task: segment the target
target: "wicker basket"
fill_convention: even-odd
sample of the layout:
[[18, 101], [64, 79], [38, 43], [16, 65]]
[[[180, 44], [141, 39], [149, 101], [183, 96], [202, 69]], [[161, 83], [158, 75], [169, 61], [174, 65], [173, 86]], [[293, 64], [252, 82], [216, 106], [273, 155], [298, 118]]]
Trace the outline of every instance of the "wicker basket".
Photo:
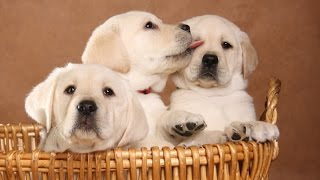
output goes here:
[[[117, 148], [111, 151], [96, 152], [84, 154], [66, 152], [64, 153], [46, 153], [35, 149], [36, 145], [39, 141], [39, 132], [42, 128], [39, 124], [20, 125], [0, 125], [0, 180], [5, 179], [94, 179], [131, 179], [129, 180], [139, 179], [143, 180], [150, 179], [215, 179], [268, 179], [268, 173], [271, 161], [275, 159], [278, 155], [279, 150], [277, 141], [262, 143], [248, 142], [232, 143], [228, 143], [220, 145], [205, 145], [202, 147], [191, 147], [189, 148], [177, 147], [170, 149], [166, 147], [159, 149], [159, 147], [123, 150]], [[276, 107], [281, 84], [279, 80], [274, 78], [270, 80], [270, 88], [268, 93], [265, 112], [261, 115], [261, 120], [275, 124], [278, 117]]]

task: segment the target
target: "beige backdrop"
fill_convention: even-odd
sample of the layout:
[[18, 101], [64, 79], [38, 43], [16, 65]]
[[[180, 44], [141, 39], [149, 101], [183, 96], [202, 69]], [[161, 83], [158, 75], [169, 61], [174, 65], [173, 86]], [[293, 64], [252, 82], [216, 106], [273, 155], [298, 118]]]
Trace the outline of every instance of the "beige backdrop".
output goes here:
[[[286, 179], [290, 180], [301, 179], [319, 179], [320, 159], [318, 155], [320, 146], [319, 133], [319, 101], [320, 79], [319, 75], [320, 25], [319, 1], [315, 0], [263, 0], [259, 1], [251, 0], [236, 1], [232, 0], [208, 0], [204, 1], [180, 0], [145, 1], [131, 0], [126, 1], [116, 0], [101, 0], [93, 2], [84, 0], [74, 1], [69, 0], [35, 1], [1, 0], [0, 6], [0, 123], [6, 123], [31, 122], [24, 111], [24, 99], [33, 86], [40, 82], [54, 67], [62, 66], [68, 62], [80, 62], [80, 58], [86, 42], [92, 30], [110, 16], [130, 10], [144, 10], [154, 13], [166, 22], [173, 23], [193, 16], [207, 14], [215, 14], [223, 16], [233, 21], [249, 34], [258, 52], [260, 63], [255, 73], [251, 76], [249, 91], [254, 98], [258, 114], [262, 113], [269, 77], [275, 76], [281, 79], [283, 83], [279, 104], [279, 125], [281, 132], [279, 159], [273, 163], [271, 171], [271, 179]], [[173, 88], [171, 84], [163, 95], [165, 99]]]

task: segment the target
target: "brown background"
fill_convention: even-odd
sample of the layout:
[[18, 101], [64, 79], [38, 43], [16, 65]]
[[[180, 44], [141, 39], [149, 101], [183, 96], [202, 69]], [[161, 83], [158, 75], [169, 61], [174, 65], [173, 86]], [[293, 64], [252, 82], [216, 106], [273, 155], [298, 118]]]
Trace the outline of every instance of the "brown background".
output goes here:
[[275, 75], [283, 81], [283, 87], [279, 103], [279, 125], [281, 132], [280, 146], [281, 150], [278, 160], [273, 163], [271, 171], [271, 179], [304, 179], [308, 180], [320, 178], [320, 171], [319, 142], [319, 101], [320, 79], [319, 75], [320, 27], [319, 1], [315, 0], [263, 0], [259, 1], [251, 0], [244, 0], [240, 1], [228, 0], [195, 1], [189, 0], [136, 1], [102, 0], [93, 2], [82, 0], [76, 2], [70, 0], [40, 1], [33, 1], [1, 0], [0, 6], [0, 123], [31, 122], [24, 112], [24, 101], [26, 94], [50, 72], [54, 67], [62, 66], [68, 62], [80, 62], [80, 58], [86, 42], [93, 29], [109, 17], [130, 10], [146, 10], [155, 14], [166, 22], [173, 23], [198, 15], [209, 14], [215, 14], [223, 16], [233, 21], [249, 34], [258, 52], [260, 63], [255, 73], [250, 78], [249, 92], [254, 96], [258, 115], [262, 112], [268, 78]]

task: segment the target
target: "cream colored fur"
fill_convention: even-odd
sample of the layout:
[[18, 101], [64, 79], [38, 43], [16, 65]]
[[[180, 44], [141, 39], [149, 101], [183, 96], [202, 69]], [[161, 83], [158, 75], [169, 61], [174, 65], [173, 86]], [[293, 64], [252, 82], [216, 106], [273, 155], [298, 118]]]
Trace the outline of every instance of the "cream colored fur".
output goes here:
[[[191, 34], [181, 29], [178, 24], [174, 25], [165, 24], [158, 18], [154, 15], [146, 12], [133, 11], [111, 17], [105, 22], [96, 28], [89, 39], [86, 47], [82, 56], [83, 63], [95, 63], [102, 64], [118, 72], [123, 77], [128, 80], [131, 86], [134, 91], [142, 90], [151, 87], [153, 93], [145, 95], [136, 93], [143, 107], [148, 121], [149, 129], [148, 136], [141, 142], [135, 145], [138, 147], [142, 146], [163, 145], [172, 145], [163, 139], [157, 130], [157, 124], [162, 113], [166, 111], [167, 107], [165, 106], [157, 92], [161, 92], [164, 88], [169, 75], [187, 66], [191, 58], [190, 54], [187, 50], [192, 41]], [[146, 28], [146, 24], [151, 22], [156, 28]]]
[[[144, 112], [138, 100], [132, 91], [127, 81], [123, 79], [115, 72], [103, 66], [99, 65], [68, 64], [65, 68], [56, 68], [48, 77], [48, 78], [35, 87], [26, 99], [25, 107], [28, 114], [36, 121], [46, 127], [45, 131], [41, 132], [42, 137], [42, 141], [39, 148], [45, 151], [62, 152], [68, 149], [74, 152], [89, 152], [99, 150], [103, 150], [120, 146], [129, 146], [130, 144], [138, 141], [145, 137], [148, 131], [148, 126]], [[77, 108], [80, 102], [85, 100], [90, 100], [95, 102], [97, 106], [96, 114], [90, 120], [95, 122], [90, 129], [84, 130], [77, 126], [81, 120]], [[107, 96], [102, 92], [105, 87], [111, 88], [115, 94], [111, 96]], [[72, 94], [68, 94], [64, 91], [71, 85], [75, 87], [75, 92]]]
[[[206, 15], [189, 19], [184, 22], [190, 26], [193, 38], [203, 40], [204, 44], [196, 49], [193, 53], [191, 62], [186, 68], [173, 76], [173, 80], [179, 89], [172, 94], [171, 99], [170, 110], [163, 117], [163, 130], [168, 132], [171, 136], [166, 137], [174, 144], [195, 145], [199, 145], [207, 143], [221, 143], [228, 140], [237, 141], [231, 137], [236, 134], [240, 135], [242, 140], [247, 137], [260, 142], [279, 138], [279, 131], [276, 126], [263, 122], [257, 121], [252, 98], [246, 91], [247, 83], [246, 79], [256, 67], [258, 62], [256, 52], [247, 35], [231, 22], [221, 17], [212, 15]], [[217, 67], [217, 72], [214, 78], [209, 79], [201, 77], [202, 60], [203, 56], [208, 53], [216, 55], [219, 60]], [[186, 122], [194, 122], [195, 125], [203, 124], [207, 125], [204, 131], [194, 132], [192, 136], [184, 137], [178, 134], [174, 131], [177, 125], [184, 128], [182, 131], [186, 131], [185, 126]], [[222, 42], [227, 42], [232, 45], [232, 49], [222, 49]], [[177, 121], [183, 111], [186, 117], [178, 122]]]

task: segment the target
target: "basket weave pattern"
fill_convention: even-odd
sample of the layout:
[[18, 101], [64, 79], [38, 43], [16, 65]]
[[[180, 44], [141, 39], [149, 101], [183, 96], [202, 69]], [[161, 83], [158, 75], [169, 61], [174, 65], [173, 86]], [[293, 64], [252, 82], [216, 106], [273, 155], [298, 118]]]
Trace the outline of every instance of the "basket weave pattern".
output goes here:
[[[41, 131], [42, 126], [35, 124], [24, 125], [20, 124], [16, 125], [0, 125], [0, 180], [5, 179], [84, 179], [128, 179], [132, 180], [139, 179], [143, 180], [152, 179], [158, 180], [163, 179], [211, 179], [268, 179], [268, 173], [271, 162], [278, 156], [279, 151], [278, 142], [274, 141], [264, 143], [248, 142], [231, 143], [210, 145], [204, 145], [201, 147], [194, 147], [186, 148], [177, 146], [173, 150], [167, 147], [159, 148], [159, 147], [123, 150], [116, 148], [113, 150], [81, 154], [68, 152], [60, 153], [49, 153], [40, 151], [36, 149], [36, 145], [40, 140], [39, 132]], [[274, 78], [270, 80], [265, 110], [260, 119], [267, 122], [275, 124], [277, 120], [277, 111], [276, 107], [281, 84], [279, 80]]]

